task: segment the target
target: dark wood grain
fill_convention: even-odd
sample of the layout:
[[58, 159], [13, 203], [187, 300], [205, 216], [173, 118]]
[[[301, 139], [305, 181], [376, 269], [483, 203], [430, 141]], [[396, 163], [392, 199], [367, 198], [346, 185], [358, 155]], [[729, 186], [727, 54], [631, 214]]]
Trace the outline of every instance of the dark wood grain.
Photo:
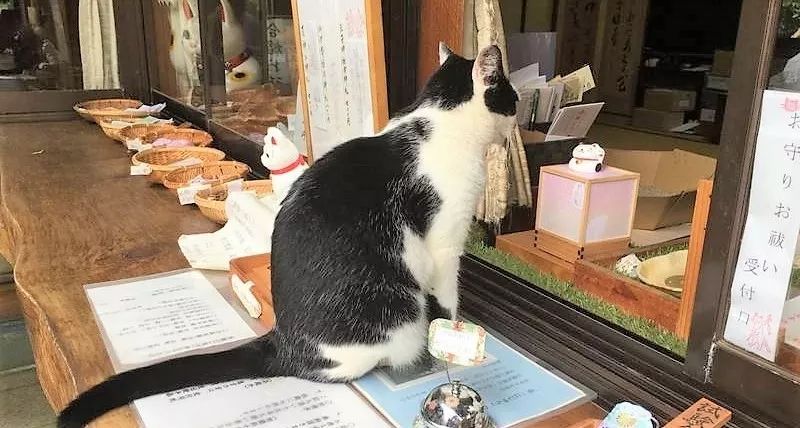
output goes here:
[[420, 25], [418, 37], [417, 90], [421, 89], [439, 66], [438, 45], [440, 41], [445, 42], [455, 53], [463, 54], [464, 10], [464, 0], [422, 0], [420, 4]]
[[[66, 122], [8, 124], [0, 128], [0, 232], [0, 250], [14, 266], [18, 292], [31, 338], [43, 390], [53, 408], [60, 409], [79, 393], [112, 374], [112, 368], [84, 293], [83, 284], [133, 277], [189, 267], [176, 244], [179, 234], [209, 232], [218, 228], [192, 207], [179, 205], [174, 195], [161, 187], [153, 187], [142, 177], [129, 176], [129, 158], [123, 147], [104, 136], [96, 126], [78, 120]], [[126, 427], [135, 425], [129, 410], [123, 408], [100, 419], [96, 426]]]

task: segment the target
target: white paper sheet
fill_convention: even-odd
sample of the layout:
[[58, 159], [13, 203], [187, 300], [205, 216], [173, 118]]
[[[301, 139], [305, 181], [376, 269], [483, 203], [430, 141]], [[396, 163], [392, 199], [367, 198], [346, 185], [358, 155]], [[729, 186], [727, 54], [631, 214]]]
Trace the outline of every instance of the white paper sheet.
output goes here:
[[580, 138], [585, 137], [598, 115], [604, 104], [600, 103], [583, 104], [564, 107], [559, 109], [546, 137], [546, 141], [551, 141], [568, 138]]
[[775, 360], [779, 328], [790, 279], [800, 224], [800, 120], [800, 94], [776, 91], [764, 91], [750, 194], [749, 209], [731, 290], [731, 303], [724, 335], [726, 340], [771, 361]]
[[228, 217], [228, 221], [224, 227], [213, 233], [186, 235], [181, 235], [178, 240], [179, 247], [192, 267], [197, 269], [228, 270], [230, 261], [234, 258], [267, 253], [271, 251], [271, 237], [277, 212], [277, 204], [270, 204], [249, 192], [230, 192], [226, 202], [226, 213]]
[[279, 428], [299, 427], [308, 428], [353, 427], [385, 428], [390, 426], [348, 386], [341, 384], [320, 384], [293, 378], [272, 378], [229, 382], [221, 384], [190, 388], [135, 401], [135, 406], [146, 428], [172, 428], [181, 427], [204, 428], [242, 428], [262, 427]]
[[255, 333], [231, 307], [202, 273], [195, 271], [187, 271], [176, 274], [87, 289], [86, 293], [116, 357], [124, 365], [135, 365], [179, 354], [193, 349], [214, 346], [254, 337]]
[[310, 124], [313, 157], [318, 159], [337, 145], [354, 138], [374, 134], [372, 94], [368, 55], [365, 6], [364, 2], [317, 0], [298, 0], [297, 4], [299, 20], [306, 88], [309, 108]]

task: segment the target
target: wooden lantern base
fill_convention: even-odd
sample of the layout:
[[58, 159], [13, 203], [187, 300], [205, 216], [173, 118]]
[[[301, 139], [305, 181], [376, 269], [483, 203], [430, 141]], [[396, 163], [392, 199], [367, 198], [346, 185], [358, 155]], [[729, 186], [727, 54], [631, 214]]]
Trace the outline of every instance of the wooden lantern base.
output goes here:
[[630, 243], [630, 238], [625, 238], [582, 244], [577, 243], [557, 236], [542, 230], [534, 230], [534, 246], [541, 250], [571, 263], [584, 258], [592, 258], [599, 255], [604, 254], [614, 253], [627, 250]]

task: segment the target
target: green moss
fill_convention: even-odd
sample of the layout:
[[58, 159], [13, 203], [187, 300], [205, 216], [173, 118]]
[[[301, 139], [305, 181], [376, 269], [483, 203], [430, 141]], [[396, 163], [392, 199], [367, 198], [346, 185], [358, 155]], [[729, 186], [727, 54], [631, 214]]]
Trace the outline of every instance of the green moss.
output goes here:
[[[673, 244], [662, 246], [646, 252], [640, 254], [639, 253], [637, 257], [642, 261], [668, 254], [678, 251], [688, 249], [688, 242], [683, 243]], [[635, 247], [633, 250], [636, 251]]]
[[657, 325], [650, 320], [628, 314], [611, 304], [585, 292], [575, 287], [571, 283], [563, 281], [541, 272], [534, 267], [515, 257], [485, 245], [482, 232], [478, 228], [474, 228], [467, 245], [467, 252], [520, 278], [532, 283], [564, 300], [576, 305], [591, 313], [611, 322], [653, 343], [681, 356], [685, 355], [687, 343], [673, 333]]

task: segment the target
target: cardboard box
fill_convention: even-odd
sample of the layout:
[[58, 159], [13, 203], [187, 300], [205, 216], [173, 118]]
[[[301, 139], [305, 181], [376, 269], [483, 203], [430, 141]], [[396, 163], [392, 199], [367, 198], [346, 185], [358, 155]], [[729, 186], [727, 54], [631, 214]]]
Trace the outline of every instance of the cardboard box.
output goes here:
[[652, 88], [646, 90], [644, 96], [644, 107], [647, 109], [668, 112], [685, 112], [695, 110], [697, 98], [697, 93], [693, 91], [661, 88]]
[[730, 76], [732, 68], [734, 56], [734, 52], [732, 51], [717, 50], [714, 55], [711, 73], [715, 75], [722, 76]]
[[634, 228], [650, 230], [691, 222], [697, 190], [698, 181], [702, 179], [713, 179], [716, 167], [716, 160], [709, 157], [677, 149], [670, 151], [639, 151], [606, 149], [605, 161], [608, 165], [640, 173], [640, 182], [636, 213], [634, 220]]
[[654, 110], [643, 108], [635, 108], [633, 114], [633, 118], [632, 123], [634, 127], [662, 131], [668, 131], [684, 123], [684, 112], [669, 112]]

